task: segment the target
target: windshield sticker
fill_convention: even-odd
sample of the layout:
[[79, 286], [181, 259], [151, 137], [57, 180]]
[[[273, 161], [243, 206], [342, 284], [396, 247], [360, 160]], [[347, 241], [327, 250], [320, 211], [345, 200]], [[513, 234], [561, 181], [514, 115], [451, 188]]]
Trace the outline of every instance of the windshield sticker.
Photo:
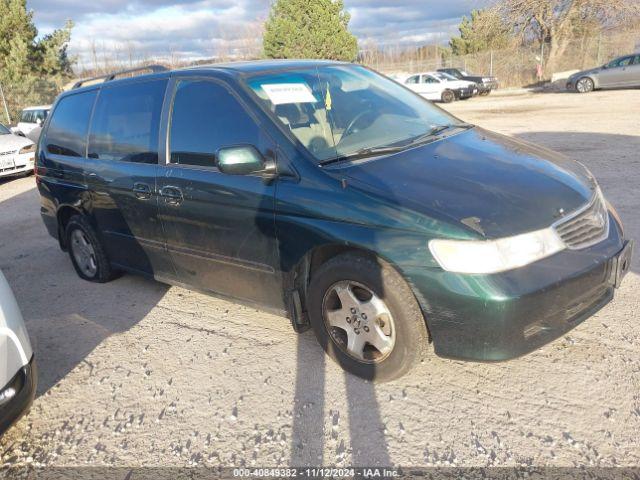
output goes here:
[[261, 85], [262, 89], [265, 91], [273, 105], [303, 103], [316, 103], [317, 101], [313, 95], [311, 89], [305, 83], [287, 83], [285, 84], [265, 84]]

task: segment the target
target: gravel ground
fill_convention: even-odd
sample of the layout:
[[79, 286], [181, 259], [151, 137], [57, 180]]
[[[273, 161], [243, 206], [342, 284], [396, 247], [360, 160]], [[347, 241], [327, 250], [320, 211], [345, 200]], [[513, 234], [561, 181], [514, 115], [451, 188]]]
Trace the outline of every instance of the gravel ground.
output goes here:
[[[40, 367], [39, 391], [30, 413], [0, 439], [0, 465], [81, 466], [218, 466], [357, 465], [450, 466], [532, 465], [539, 466], [640, 466], [640, 299], [639, 254], [633, 269], [613, 303], [564, 337], [523, 358], [500, 364], [463, 363], [432, 357], [400, 381], [377, 386], [345, 374], [325, 357], [311, 334], [294, 335], [286, 319], [193, 292], [128, 275], [104, 286], [82, 282], [41, 223], [33, 177], [0, 182], [0, 264], [22, 307]], [[492, 95], [446, 106], [460, 117], [493, 130], [531, 140], [566, 153], [584, 162], [599, 178], [607, 196], [618, 207], [631, 237], [640, 238], [640, 90], [571, 94]]]

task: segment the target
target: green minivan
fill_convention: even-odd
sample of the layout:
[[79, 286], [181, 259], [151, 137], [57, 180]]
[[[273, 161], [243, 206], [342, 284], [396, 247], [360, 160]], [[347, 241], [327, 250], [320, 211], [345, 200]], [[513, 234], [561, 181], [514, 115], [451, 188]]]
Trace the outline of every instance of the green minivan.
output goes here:
[[46, 122], [36, 155], [36, 180], [41, 196], [41, 216], [82, 279], [105, 283], [122, 270], [253, 304], [287, 315], [297, 333], [312, 328], [325, 351], [345, 369], [364, 378], [383, 381], [403, 376], [431, 350], [443, 357], [480, 361], [500, 361], [523, 355], [564, 334], [609, 302], [630, 266], [632, 242], [626, 239], [621, 221], [586, 167], [548, 150], [466, 124], [401, 85], [360, 65], [321, 61], [264, 61], [206, 66], [172, 71], [148, 66], [149, 74], [112, 75], [86, 86], [81, 83], [58, 98]]

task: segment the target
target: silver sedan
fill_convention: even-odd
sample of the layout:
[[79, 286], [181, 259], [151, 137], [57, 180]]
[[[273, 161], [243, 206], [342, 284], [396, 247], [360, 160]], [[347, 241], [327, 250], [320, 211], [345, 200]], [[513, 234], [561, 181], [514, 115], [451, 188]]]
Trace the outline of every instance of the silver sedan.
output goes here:
[[602, 66], [589, 70], [581, 71], [570, 76], [566, 85], [568, 90], [574, 90], [580, 93], [587, 93], [597, 89], [610, 88], [640, 87], [640, 53], [638, 53], [617, 58]]

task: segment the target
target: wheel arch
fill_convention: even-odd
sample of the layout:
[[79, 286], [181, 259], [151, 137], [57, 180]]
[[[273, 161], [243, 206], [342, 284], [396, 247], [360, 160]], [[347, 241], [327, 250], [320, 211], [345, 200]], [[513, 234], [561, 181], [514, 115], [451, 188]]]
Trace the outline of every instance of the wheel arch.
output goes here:
[[[306, 312], [306, 303], [307, 291], [314, 271], [333, 258], [346, 253], [355, 253], [383, 263], [392, 268], [404, 279], [416, 299], [419, 306], [421, 303], [416, 296], [416, 292], [414, 287], [404, 274], [401, 268], [390, 259], [371, 249], [358, 244], [333, 242], [317, 245], [310, 249], [300, 258], [289, 276], [288, 286], [293, 298], [298, 293], [298, 299], [290, 298], [288, 303], [291, 307], [290, 312], [292, 323], [297, 331], [306, 331], [308, 324], [308, 318]], [[420, 310], [427, 329], [429, 342], [432, 341], [427, 318], [422, 308]], [[299, 329], [296, 328], [296, 324], [303, 327]]]
[[82, 210], [74, 206], [64, 204], [58, 207], [56, 212], [56, 216], [58, 227], [58, 240], [61, 248], [64, 252], [67, 249], [66, 240], [64, 233], [69, 220], [75, 215], [81, 215], [83, 214]]

